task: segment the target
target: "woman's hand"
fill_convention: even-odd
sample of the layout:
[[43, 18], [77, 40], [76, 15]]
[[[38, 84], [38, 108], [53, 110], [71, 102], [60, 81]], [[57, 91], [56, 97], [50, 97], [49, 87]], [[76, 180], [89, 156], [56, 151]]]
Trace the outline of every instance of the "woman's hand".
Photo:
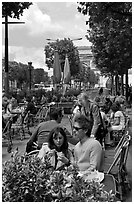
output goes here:
[[69, 163], [69, 159], [66, 158], [63, 153], [58, 156], [58, 160], [64, 163], [64, 164], [68, 164]]
[[54, 155], [55, 155], [55, 150], [53, 150], [55, 149], [51, 150], [48, 152], [48, 156], [51, 157]]

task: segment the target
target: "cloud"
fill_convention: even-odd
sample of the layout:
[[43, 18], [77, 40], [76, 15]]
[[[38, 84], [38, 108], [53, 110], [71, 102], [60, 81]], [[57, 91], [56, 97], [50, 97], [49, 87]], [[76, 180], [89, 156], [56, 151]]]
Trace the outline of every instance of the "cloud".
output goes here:
[[[79, 13], [78, 14], [76, 2], [37, 2], [33, 2], [33, 5], [30, 6], [29, 9], [24, 10], [23, 16], [20, 17], [20, 20], [14, 19], [9, 19], [9, 21], [22, 21], [26, 24], [9, 24], [9, 59], [13, 59], [18, 62], [21, 62], [25, 64], [32, 60], [34, 68], [43, 68], [47, 70], [45, 65], [44, 54], [44, 48], [46, 44], [46, 38], [50, 38], [55, 39], [59, 38], [63, 39], [64, 37], [68, 38], [68, 37], [72, 39], [85, 36], [86, 31], [85, 18], [86, 17]], [[4, 46], [4, 26], [2, 26], [2, 43]], [[82, 45], [88, 43], [83, 41], [73, 41], [78, 44], [81, 43]], [[4, 53], [4, 48], [2, 52]]]
[[33, 37], [40, 36], [44, 33], [62, 32], [63, 28], [60, 24], [56, 23], [53, 22], [51, 18], [48, 14], [44, 14], [38, 6], [37, 3], [32, 3], [34, 4], [30, 6], [29, 9], [24, 10], [23, 16], [20, 17], [20, 20], [15, 19], [11, 19], [10, 17], [9, 21], [15, 22], [13, 21], [24, 22], [25, 22], [24, 26], [17, 26], [13, 24], [9, 27], [9, 29], [14, 30], [22, 30], [25, 25], [25, 30], [27, 30], [29, 35]]
[[56, 32], [62, 30], [62, 27], [57, 23], [53, 23], [50, 16], [46, 14], [43, 14], [43, 13], [39, 8], [37, 4], [38, 3], [34, 3], [29, 9], [24, 11], [24, 14], [22, 18], [21, 19], [25, 21], [26, 26], [28, 29], [30, 33], [29, 34], [33, 36], [37, 35], [41, 35], [47, 31], [48, 32]]
[[73, 5], [77, 5], [77, 2], [66, 2], [66, 7], [71, 7]]
[[79, 20], [81, 18], [81, 14], [77, 14], [76, 13], [75, 18]]
[[9, 46], [9, 60], [12, 60], [26, 64], [30, 61], [34, 63], [33, 64], [34, 68], [45, 68], [44, 51], [40, 49], [34, 48], [36, 47], [32, 48], [27, 48], [15, 46]]

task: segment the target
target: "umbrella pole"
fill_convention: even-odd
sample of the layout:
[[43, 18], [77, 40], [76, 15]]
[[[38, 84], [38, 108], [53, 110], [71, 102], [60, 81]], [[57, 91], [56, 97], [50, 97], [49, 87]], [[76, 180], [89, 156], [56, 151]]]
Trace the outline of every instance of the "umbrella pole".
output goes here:
[[64, 71], [63, 69], [63, 73], [62, 82], [62, 94], [64, 97]]

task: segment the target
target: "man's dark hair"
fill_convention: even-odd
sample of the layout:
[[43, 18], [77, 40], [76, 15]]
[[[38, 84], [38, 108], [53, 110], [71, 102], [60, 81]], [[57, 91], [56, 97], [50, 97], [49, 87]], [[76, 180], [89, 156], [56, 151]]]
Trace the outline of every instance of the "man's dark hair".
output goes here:
[[99, 90], [99, 94], [100, 96], [103, 92], [103, 90], [102, 86]]
[[57, 117], [62, 117], [62, 109], [60, 108], [55, 108], [51, 110], [50, 113], [50, 120], [57, 120], [59, 118]]

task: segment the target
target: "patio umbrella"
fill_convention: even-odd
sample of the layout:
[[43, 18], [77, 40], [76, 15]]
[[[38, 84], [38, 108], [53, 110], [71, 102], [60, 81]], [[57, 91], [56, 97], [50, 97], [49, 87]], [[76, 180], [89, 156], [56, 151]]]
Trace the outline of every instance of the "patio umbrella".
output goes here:
[[64, 69], [63, 80], [64, 84], [69, 84], [70, 80], [71, 80], [70, 67], [69, 62], [67, 54], [65, 60]]
[[63, 95], [65, 95], [66, 87], [67, 89], [67, 83], [68, 85], [71, 79], [70, 68], [68, 57], [67, 55], [66, 55], [64, 67], [63, 80]]
[[61, 80], [61, 67], [59, 59], [59, 55], [57, 50], [55, 50], [54, 54], [54, 58], [53, 73], [53, 80], [54, 84], [59, 84]]

